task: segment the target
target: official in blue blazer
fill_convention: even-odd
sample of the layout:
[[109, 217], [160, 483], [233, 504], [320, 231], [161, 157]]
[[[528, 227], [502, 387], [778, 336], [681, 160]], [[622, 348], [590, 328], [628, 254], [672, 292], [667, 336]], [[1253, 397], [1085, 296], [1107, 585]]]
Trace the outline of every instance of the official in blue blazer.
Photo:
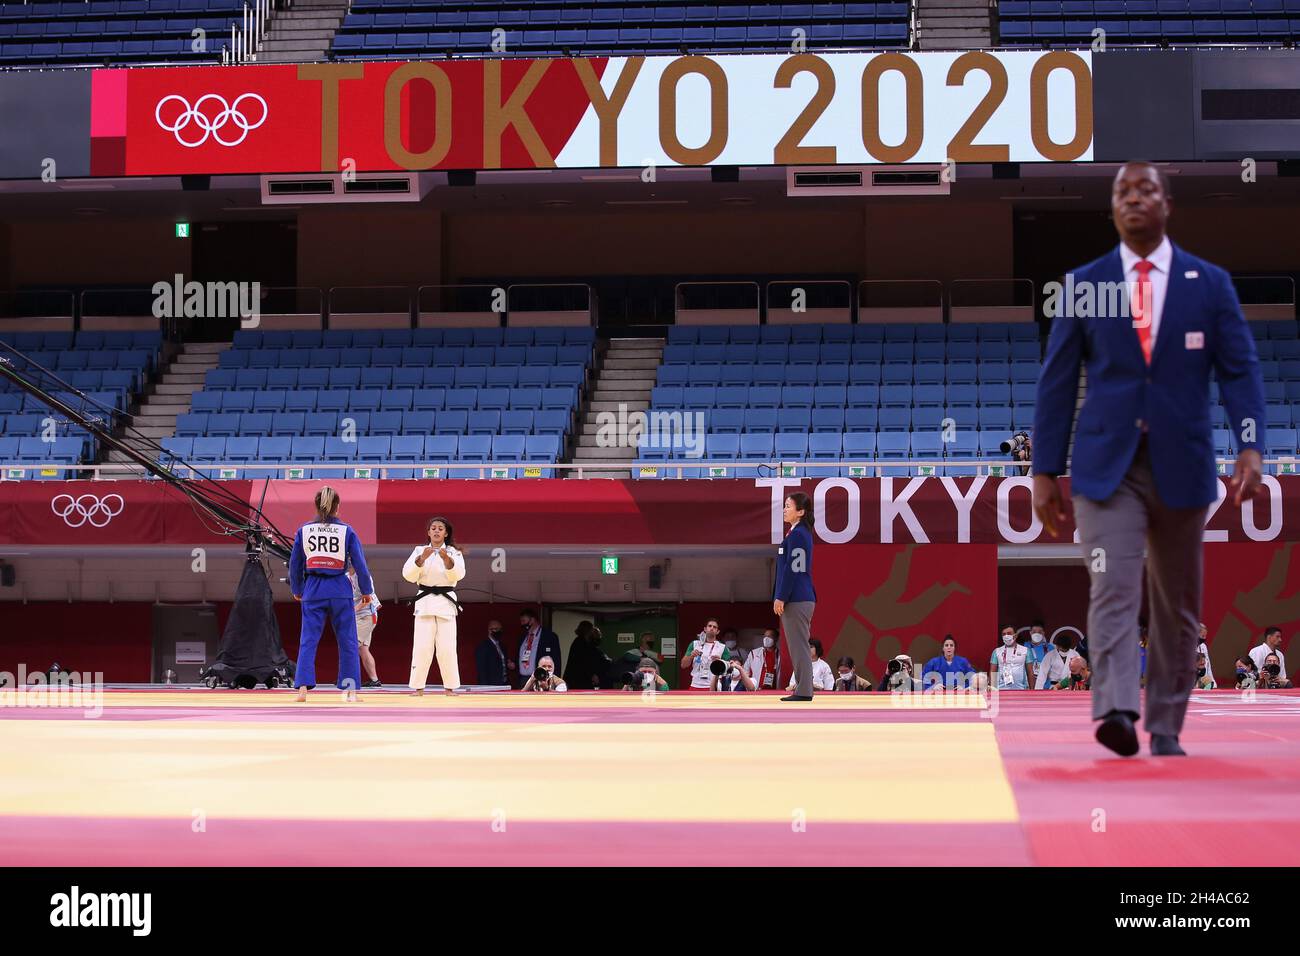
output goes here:
[[784, 701], [811, 701], [813, 696], [813, 664], [810, 646], [810, 625], [815, 607], [816, 595], [812, 580], [813, 536], [813, 509], [809, 496], [796, 491], [784, 500], [783, 519], [791, 527], [778, 551], [774, 589], [774, 613], [781, 618], [793, 665], [794, 677], [794, 690], [792, 695], [780, 698]]
[[[1122, 244], [1066, 277], [1066, 300], [1056, 308], [1037, 395], [1033, 437], [1034, 508], [1050, 535], [1066, 515], [1057, 477], [1065, 473], [1081, 367], [1087, 367], [1087, 392], [1078, 418], [1070, 467], [1075, 519], [1092, 582], [1088, 620], [1093, 711], [1099, 742], [1122, 756], [1136, 755], [1140, 697], [1138, 623], [1145, 549], [1150, 613], [1145, 725], [1154, 755], [1184, 755], [1178, 740], [1194, 680], [1202, 586], [1202, 535], [1207, 507], [1218, 496], [1208, 385], [1214, 372], [1239, 450], [1231, 486], [1234, 504], [1254, 496], [1259, 486], [1265, 434], [1265, 406], [1256, 349], [1227, 272], [1172, 245], [1165, 233], [1171, 198], [1167, 178], [1148, 162], [1123, 165], [1114, 180], [1110, 208]], [[1115, 282], [1127, 293], [1114, 308]]]

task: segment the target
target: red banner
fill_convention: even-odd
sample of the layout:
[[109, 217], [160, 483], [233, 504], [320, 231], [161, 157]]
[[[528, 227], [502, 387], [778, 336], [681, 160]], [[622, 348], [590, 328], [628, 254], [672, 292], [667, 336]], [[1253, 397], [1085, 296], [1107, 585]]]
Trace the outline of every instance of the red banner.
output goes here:
[[[1030, 478], [898, 478], [869, 479], [643, 480], [521, 480], [337, 481], [343, 501], [341, 516], [354, 526], [367, 544], [404, 545], [421, 538], [428, 518], [438, 513], [452, 520], [464, 542], [500, 545], [635, 545], [766, 546], [780, 541], [783, 496], [800, 489], [812, 496], [817, 539], [824, 544], [986, 543], [991, 544], [1069, 543], [1075, 530], [1068, 521], [1058, 539], [1047, 536], [1032, 513]], [[211, 521], [178, 491], [156, 482], [0, 482], [0, 543], [34, 546], [49, 544], [177, 545], [220, 541]], [[1211, 509], [1205, 536], [1206, 543], [1300, 540], [1300, 476], [1266, 477], [1262, 499], [1237, 508], [1227, 499], [1227, 481], [1219, 480], [1225, 497]], [[313, 497], [321, 482], [280, 480], [265, 484], [234, 480], [220, 485], [236, 499], [262, 505], [268, 517], [289, 535], [313, 517]]]

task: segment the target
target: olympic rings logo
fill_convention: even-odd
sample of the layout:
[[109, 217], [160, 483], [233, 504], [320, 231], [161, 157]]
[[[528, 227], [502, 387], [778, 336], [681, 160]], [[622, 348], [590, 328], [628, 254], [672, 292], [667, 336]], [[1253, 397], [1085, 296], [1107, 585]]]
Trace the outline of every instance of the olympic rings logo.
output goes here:
[[[244, 93], [229, 104], [220, 94], [207, 94], [201, 97], [191, 106], [186, 98], [177, 94], [168, 95], [158, 102], [155, 111], [155, 118], [160, 128], [173, 134], [180, 145], [189, 148], [195, 148], [204, 144], [210, 136], [220, 145], [231, 147], [241, 144], [250, 131], [261, 126], [268, 117], [267, 102], [257, 93]], [[261, 115], [254, 123], [240, 107], [244, 100], [254, 100], [261, 108]], [[181, 110], [169, 124], [163, 120], [163, 106], [174, 99], [181, 105]], [[223, 139], [223, 131], [230, 126], [236, 127], [237, 137]], [[220, 108], [212, 115], [208, 115], [212, 110], [205, 111], [205, 105], [210, 102]]]
[[[62, 518], [69, 527], [76, 528], [88, 523], [94, 527], [103, 528], [124, 509], [124, 500], [119, 494], [110, 494], [101, 499], [91, 493], [74, 498], [67, 494], [60, 494], [51, 500], [51, 509], [54, 514]], [[66, 498], [66, 504], [59, 504]], [[117, 504], [111, 504], [115, 498]]]

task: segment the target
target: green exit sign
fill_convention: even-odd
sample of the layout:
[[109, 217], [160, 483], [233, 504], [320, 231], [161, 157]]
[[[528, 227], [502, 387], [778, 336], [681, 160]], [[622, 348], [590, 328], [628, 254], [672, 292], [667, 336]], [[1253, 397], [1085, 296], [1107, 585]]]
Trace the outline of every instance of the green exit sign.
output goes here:
[[601, 560], [601, 569], [603, 574], [610, 575], [617, 574], [619, 569], [619, 558], [616, 556], [604, 556]]
[[175, 223], [175, 237], [184, 239], [190, 237], [190, 224], [185, 222]]

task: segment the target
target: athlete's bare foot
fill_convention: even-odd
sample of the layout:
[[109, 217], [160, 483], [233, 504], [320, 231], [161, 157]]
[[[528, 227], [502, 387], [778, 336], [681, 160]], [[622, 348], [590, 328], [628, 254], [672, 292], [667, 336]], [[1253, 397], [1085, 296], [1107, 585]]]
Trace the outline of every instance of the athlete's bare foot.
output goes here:
[[425, 693], [424, 688], [419, 688], [413, 690], [410, 695], [413, 696], [424, 696]]
[[360, 699], [356, 690], [351, 690], [346, 692], [345, 701], [349, 703], [357, 703]]
[[307, 696], [308, 691], [306, 687], [301, 687], [296, 698], [296, 702], [306, 702]]

